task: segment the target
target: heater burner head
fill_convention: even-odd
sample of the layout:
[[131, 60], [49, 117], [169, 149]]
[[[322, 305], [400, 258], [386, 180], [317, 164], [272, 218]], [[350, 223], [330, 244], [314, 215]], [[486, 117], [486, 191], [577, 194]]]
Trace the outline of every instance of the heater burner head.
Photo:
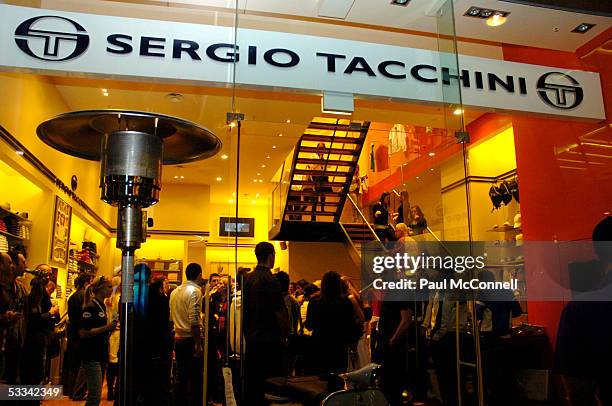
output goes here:
[[123, 131], [134, 131], [156, 135], [163, 140], [163, 164], [179, 164], [208, 158], [216, 154], [221, 148], [221, 140], [207, 129], [185, 120], [165, 115], [143, 112], [123, 110], [87, 110], [66, 113], [46, 121], [38, 126], [37, 133], [40, 139], [48, 145], [64, 153], [89, 160], [100, 160], [102, 140], [105, 135]]

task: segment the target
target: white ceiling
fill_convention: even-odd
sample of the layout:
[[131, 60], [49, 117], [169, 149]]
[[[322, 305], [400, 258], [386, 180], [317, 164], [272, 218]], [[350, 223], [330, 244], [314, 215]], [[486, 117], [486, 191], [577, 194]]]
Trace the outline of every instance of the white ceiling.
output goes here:
[[[223, 142], [223, 150], [217, 155], [209, 159], [182, 165], [163, 167], [163, 183], [203, 184], [211, 186], [211, 200], [216, 203], [227, 203], [235, 190], [236, 146], [236, 129], [230, 129], [226, 124], [226, 113], [232, 110], [232, 90], [161, 84], [150, 84], [82, 79], [51, 78], [70, 111], [89, 109], [123, 109], [149, 111], [180, 117], [206, 127], [214, 132]], [[241, 133], [240, 186], [240, 197], [251, 202], [259, 192], [258, 204], [267, 204], [266, 200], [269, 195], [273, 176], [314, 117], [321, 116], [320, 97], [278, 92], [240, 91], [235, 98], [235, 109], [246, 114]], [[447, 128], [450, 122], [440, 107], [393, 102], [384, 100], [358, 100], [352, 120], [388, 123], [402, 123], [440, 128]], [[478, 111], [467, 111], [466, 116], [466, 125], [483, 113]], [[167, 94], [173, 92], [183, 94], [183, 100], [177, 103], [168, 99]], [[110, 95], [106, 98], [100, 89], [104, 86]], [[228, 160], [221, 159], [221, 154], [228, 154]], [[255, 179], [264, 181], [254, 183]]]
[[[457, 35], [465, 38], [569, 51], [573, 51], [607, 29], [612, 26], [612, 18], [531, 6], [495, 0], [454, 0], [454, 16]], [[320, 1], [325, 7], [329, 3], [350, 4], [351, 0], [238, 0], [238, 11], [244, 15], [254, 14], [273, 17], [307, 19], [311, 21], [332, 21], [362, 24], [394, 29], [402, 29], [432, 34], [439, 33], [448, 33], [452, 26], [452, 20], [449, 15], [436, 19], [435, 12], [445, 0], [412, 0], [407, 7], [392, 5], [389, 0], [354, 0], [345, 19], [336, 19], [319, 16]], [[233, 12], [236, 8], [235, 0], [169, 0], [152, 3], [180, 9], [191, 8], [202, 10], [213, 10], [219, 12]], [[510, 12], [509, 18], [506, 24], [497, 28], [488, 27], [482, 19], [462, 16], [472, 6]], [[587, 34], [572, 33], [571, 29], [584, 22], [596, 24]], [[144, 0], [112, 0], [113, 3], [150, 4], [153, 2]]]

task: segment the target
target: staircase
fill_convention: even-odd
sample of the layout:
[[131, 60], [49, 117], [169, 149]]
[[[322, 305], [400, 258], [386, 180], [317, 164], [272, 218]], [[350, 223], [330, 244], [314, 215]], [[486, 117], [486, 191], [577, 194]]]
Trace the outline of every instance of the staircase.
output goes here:
[[343, 241], [344, 237], [339, 222], [369, 127], [369, 122], [362, 123], [336, 120], [329, 122], [314, 121], [308, 126], [295, 147], [291, 167], [283, 170], [291, 173], [286, 177], [282, 176], [282, 183], [286, 183], [286, 191], [284, 195], [284, 208], [278, 223], [273, 226], [269, 233], [269, 238], [273, 240], [304, 241]]

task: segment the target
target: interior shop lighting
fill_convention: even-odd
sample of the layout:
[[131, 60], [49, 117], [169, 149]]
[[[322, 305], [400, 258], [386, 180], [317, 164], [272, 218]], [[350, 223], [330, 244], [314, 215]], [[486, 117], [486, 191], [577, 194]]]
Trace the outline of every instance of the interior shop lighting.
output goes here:
[[463, 109], [458, 108], [453, 111], [453, 114], [458, 116], [463, 114]]
[[393, 5], [403, 6], [407, 6], [410, 2], [412, 0], [392, 0], [391, 3]]
[[181, 174], [180, 179], [184, 179], [184, 176], [182, 175]]
[[234, 202], [234, 200], [233, 199], [229, 199], [228, 202], [229, 204], [233, 204]]
[[485, 19], [488, 26], [494, 27], [502, 25], [506, 22], [510, 12], [472, 6], [463, 14], [464, 16], [482, 19]]
[[431, 152], [428, 154], [431, 158], [432, 157], [436, 155], [435, 152]]
[[217, 176], [216, 181], [222, 181], [222, 177], [218, 177]]
[[268, 156], [267, 154], [266, 159], [270, 159], [271, 158], [269, 154]]
[[221, 159], [225, 160], [228, 159], [228, 155], [227, 154], [223, 154], [222, 156], [221, 154]]
[[15, 153], [18, 155], [22, 156], [24, 155], [24, 151], [20, 150], [16, 150]]
[[261, 168], [265, 168], [266, 166], [267, 165], [263, 164], [262, 163]]
[[276, 149], [276, 145], [274, 145], [273, 144], [272, 149]]
[[487, 17], [486, 23], [488, 26], [495, 27], [503, 25], [507, 20], [507, 17], [503, 15], [503, 14], [499, 12], [495, 12], [493, 15], [488, 18]]
[[289, 120], [288, 118], [286, 121], [287, 124], [290, 124], [291, 122], [290, 118]]
[[260, 176], [262, 174], [258, 172], [257, 175], [258, 176]]
[[258, 181], [257, 179], [253, 179], [253, 180], [256, 184]]
[[259, 198], [260, 196], [260, 194], [258, 193], [256, 193], [256, 198]]
[[263, 180], [261, 179], [258, 180], [259, 183], [263, 183]]
[[433, 173], [434, 169], [435, 168], [430, 168], [430, 172], [431, 170]]
[[281, 133], [279, 133], [278, 136], [281, 137], [284, 135]]
[[232, 128], [235, 128], [236, 127], [236, 123], [237, 122], [234, 121], [230, 122], [229, 126]]
[[581, 23], [575, 28], [570, 32], [579, 33], [585, 33], [595, 26], [595, 24], [587, 23]]

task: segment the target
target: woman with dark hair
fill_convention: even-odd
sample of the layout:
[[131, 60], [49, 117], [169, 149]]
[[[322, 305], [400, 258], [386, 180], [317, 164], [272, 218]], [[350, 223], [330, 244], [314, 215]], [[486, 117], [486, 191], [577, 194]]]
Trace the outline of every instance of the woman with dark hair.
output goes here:
[[44, 278], [36, 277], [30, 281], [31, 288], [26, 307], [27, 319], [27, 332], [24, 347], [21, 372], [21, 384], [39, 385], [42, 381], [44, 377], [44, 359], [46, 346], [54, 325], [54, 318], [58, 313], [60, 309], [56, 306], [52, 306], [45, 289], [48, 279]]
[[348, 364], [348, 354], [349, 344], [352, 340], [356, 316], [351, 302], [343, 293], [341, 275], [334, 271], [329, 271], [323, 275], [321, 286], [321, 295], [314, 298], [309, 302], [305, 326], [312, 331], [312, 358], [315, 362], [313, 364], [316, 370], [312, 372], [319, 374], [346, 372]]
[[376, 203], [373, 207], [374, 230], [380, 241], [384, 243], [390, 241], [395, 241], [395, 235], [394, 231], [389, 224], [389, 216], [390, 194], [389, 192], [382, 193], [378, 203]]

